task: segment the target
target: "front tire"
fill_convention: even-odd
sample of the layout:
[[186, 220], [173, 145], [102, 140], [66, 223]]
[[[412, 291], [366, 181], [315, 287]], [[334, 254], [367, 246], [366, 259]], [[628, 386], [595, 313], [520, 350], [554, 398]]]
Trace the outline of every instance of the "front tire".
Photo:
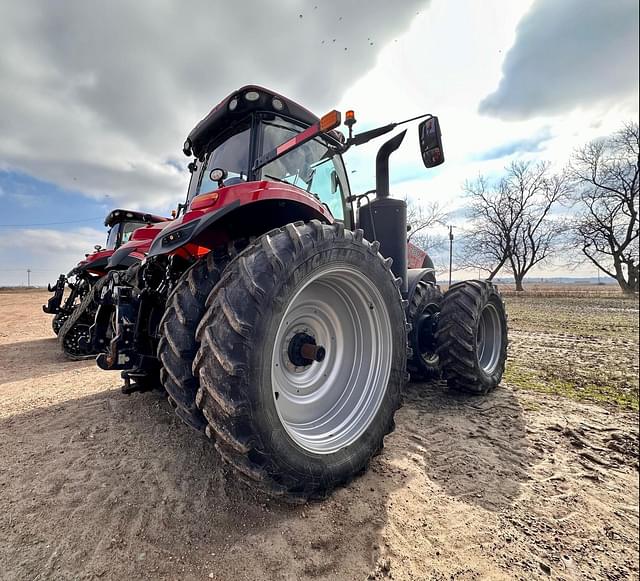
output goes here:
[[341, 224], [327, 225], [314, 221], [309, 224], [295, 223], [264, 235], [229, 264], [221, 281], [210, 296], [208, 310], [197, 331], [200, 347], [194, 366], [200, 379], [197, 401], [208, 423], [206, 434], [213, 438], [220, 455], [245, 478], [274, 494], [297, 500], [326, 496], [337, 486], [345, 484], [366, 469], [372, 456], [382, 448], [384, 436], [394, 429], [393, 416], [400, 403], [400, 391], [405, 382], [406, 350], [406, 326], [401, 298], [389, 264], [378, 253], [378, 244], [363, 240], [362, 231], [350, 232]]
[[485, 394], [497, 387], [503, 375], [506, 359], [508, 338], [507, 333], [507, 321], [504, 303], [496, 287], [489, 281], [471, 280], [453, 284], [443, 297], [437, 335], [438, 353], [443, 374], [449, 387], [454, 390], [475, 394]]

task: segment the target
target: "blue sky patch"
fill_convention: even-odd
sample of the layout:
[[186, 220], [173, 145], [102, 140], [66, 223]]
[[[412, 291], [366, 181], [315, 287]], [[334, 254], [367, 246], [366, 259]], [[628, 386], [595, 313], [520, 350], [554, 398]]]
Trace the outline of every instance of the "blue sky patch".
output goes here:
[[10, 171], [0, 171], [0, 202], [2, 206], [2, 216], [0, 220], [1, 230], [23, 227], [45, 227], [57, 230], [65, 230], [71, 227], [90, 227], [104, 230], [104, 219], [114, 204], [107, 195], [101, 200], [94, 200], [76, 192], [64, 189], [54, 184], [42, 181], [22, 173]]

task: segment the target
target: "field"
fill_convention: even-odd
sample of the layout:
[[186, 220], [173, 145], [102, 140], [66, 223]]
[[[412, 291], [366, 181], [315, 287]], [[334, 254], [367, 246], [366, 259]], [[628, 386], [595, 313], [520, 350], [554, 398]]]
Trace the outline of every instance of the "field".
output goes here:
[[180, 423], [160, 393], [121, 395], [119, 373], [99, 371], [92, 361], [66, 362], [50, 330], [50, 318], [39, 309], [47, 294], [40, 291], [0, 293], [0, 579], [216, 579], [223, 580], [374, 579], [417, 580], [536, 579], [638, 579], [638, 302], [595, 292], [567, 297], [537, 288], [534, 293], [507, 297], [511, 343], [505, 382], [487, 399], [450, 394], [442, 383], [411, 385], [396, 419], [397, 427], [366, 474], [324, 502], [290, 507], [245, 489], [223, 466], [208, 441]]

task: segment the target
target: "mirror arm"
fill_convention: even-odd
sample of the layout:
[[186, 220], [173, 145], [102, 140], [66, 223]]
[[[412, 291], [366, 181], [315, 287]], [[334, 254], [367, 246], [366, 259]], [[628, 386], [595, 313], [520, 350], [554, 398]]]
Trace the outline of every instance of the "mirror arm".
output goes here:
[[432, 114], [428, 113], [420, 115], [419, 115], [405, 120], [397, 123], [396, 125], [400, 125], [408, 123], [419, 119], [423, 119], [432, 118], [433, 116]]
[[417, 116], [395, 123], [393, 123], [377, 128], [357, 134], [347, 140], [344, 146], [341, 150], [342, 155], [352, 146], [358, 146], [368, 142], [371, 140], [390, 132], [398, 126], [420, 119], [433, 117], [433, 115], [429, 113]]

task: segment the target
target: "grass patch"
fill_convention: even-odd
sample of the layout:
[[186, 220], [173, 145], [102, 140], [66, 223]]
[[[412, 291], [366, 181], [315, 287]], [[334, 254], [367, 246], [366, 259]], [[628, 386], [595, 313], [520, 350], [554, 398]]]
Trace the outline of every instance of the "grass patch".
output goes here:
[[574, 382], [552, 377], [546, 377], [541, 372], [520, 366], [516, 361], [510, 361], [505, 370], [504, 381], [519, 389], [561, 396], [575, 400], [592, 402], [617, 406], [626, 410], [639, 411], [638, 389], [623, 389], [619, 386], [592, 383]]
[[638, 410], [638, 398], [639, 382], [638, 335], [640, 324], [639, 302], [621, 297], [541, 297], [520, 295], [506, 298], [510, 332], [510, 345], [505, 380], [520, 389], [563, 396], [576, 400], [606, 404], [628, 410]]

